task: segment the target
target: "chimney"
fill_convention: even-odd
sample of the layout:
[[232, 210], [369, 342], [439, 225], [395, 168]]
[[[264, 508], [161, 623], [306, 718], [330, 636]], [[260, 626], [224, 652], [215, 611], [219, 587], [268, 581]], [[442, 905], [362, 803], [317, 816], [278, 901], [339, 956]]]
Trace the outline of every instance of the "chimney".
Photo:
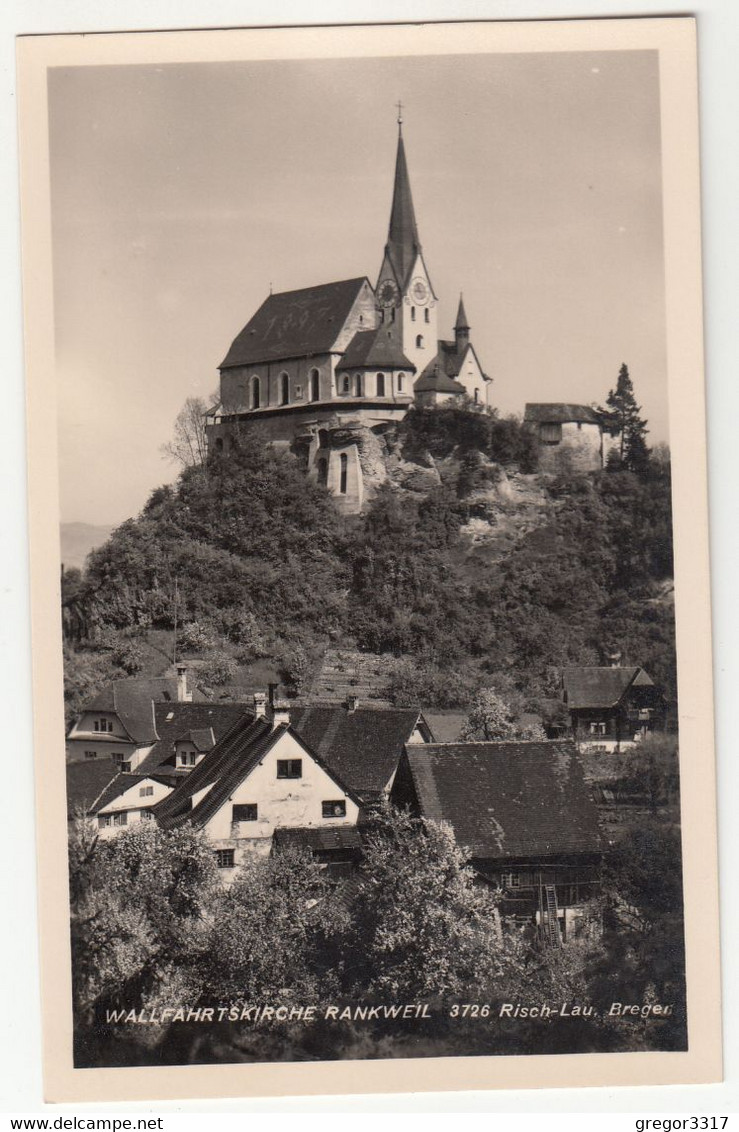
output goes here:
[[359, 700], [357, 694], [348, 694], [346, 700], [346, 708], [349, 713], [356, 711], [359, 705]]
[[263, 692], [255, 692], [253, 698], [255, 719], [264, 719], [266, 716], [267, 694]]
[[272, 731], [280, 726], [289, 726], [290, 722], [290, 711], [289, 704], [284, 701], [280, 701], [276, 700], [273, 705], [272, 720]]
[[192, 702], [192, 692], [188, 692], [187, 685], [187, 670], [186, 666], [182, 664], [178, 664], [176, 669], [177, 673], [177, 702]]

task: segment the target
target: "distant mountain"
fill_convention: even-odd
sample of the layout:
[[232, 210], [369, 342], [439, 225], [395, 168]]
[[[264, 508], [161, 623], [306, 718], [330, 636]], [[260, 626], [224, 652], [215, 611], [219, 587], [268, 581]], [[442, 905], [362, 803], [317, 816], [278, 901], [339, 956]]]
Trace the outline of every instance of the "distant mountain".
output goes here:
[[82, 568], [89, 552], [105, 542], [114, 528], [112, 525], [95, 525], [78, 522], [60, 523], [61, 561], [66, 568]]

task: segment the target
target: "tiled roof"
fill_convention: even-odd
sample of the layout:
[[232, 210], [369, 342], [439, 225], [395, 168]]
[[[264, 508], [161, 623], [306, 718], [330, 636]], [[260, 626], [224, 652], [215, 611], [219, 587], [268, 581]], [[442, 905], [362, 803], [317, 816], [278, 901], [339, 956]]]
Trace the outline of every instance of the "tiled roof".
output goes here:
[[[82, 708], [86, 712], [104, 711], [116, 713], [133, 741], [139, 745], [148, 745], [157, 739], [153, 703], [177, 703], [177, 677], [140, 678], [134, 677], [114, 682], [105, 688]], [[199, 695], [198, 689], [193, 689], [193, 695]]]
[[358, 707], [351, 712], [342, 706], [311, 706], [291, 709], [291, 725], [312, 751], [316, 753], [333, 772], [365, 802], [378, 799], [394, 774], [404, 745], [409, 739], [419, 720], [419, 710], [394, 708], [383, 709]]
[[[189, 822], [201, 827], [217, 811], [235, 787], [244, 779], [284, 728], [271, 729], [271, 723], [265, 719], [256, 720], [251, 716], [244, 715], [240, 719], [193, 770], [180, 783], [176, 790], [153, 808], [158, 821], [167, 829]], [[207, 788], [208, 792], [194, 807], [192, 803], [193, 796]]]
[[368, 281], [363, 277], [270, 295], [234, 340], [220, 368], [326, 353], [332, 349], [363, 286]]
[[88, 812], [98, 798], [119, 773], [118, 764], [111, 759], [98, 759], [71, 763], [66, 765], [67, 810], [69, 819], [76, 817], [79, 812]]
[[[463, 385], [455, 380], [448, 372], [448, 367], [444, 350], [442, 348], [444, 343], [439, 342], [440, 352], [429, 364], [414, 384], [414, 392], [421, 392], [431, 391], [438, 392], [445, 392], [463, 395], [467, 392]], [[458, 365], [454, 373], [460, 372]]]
[[210, 750], [215, 744], [215, 738], [212, 726], [205, 728], [197, 728], [189, 730], [178, 736], [174, 741], [175, 743], [188, 742], [195, 746], [198, 751], [203, 752]]
[[616, 706], [621, 700], [628, 688], [634, 684], [641, 686], [653, 685], [651, 678], [640, 667], [592, 667], [569, 667], [562, 670], [563, 687], [566, 694], [566, 703], [569, 708], [608, 708]]
[[307, 827], [279, 828], [274, 831], [274, 837], [275, 845], [281, 848], [293, 846], [303, 848], [308, 848], [314, 851], [324, 851], [334, 849], [360, 849], [362, 845], [362, 839], [359, 829], [355, 826], [338, 826], [334, 827]]
[[175, 741], [188, 732], [212, 732], [216, 742], [222, 737], [242, 718], [252, 719], [253, 714], [246, 704], [207, 702], [180, 702], [154, 705], [156, 729], [158, 740], [137, 769], [139, 775], [153, 772], [160, 768], [166, 772], [170, 768], [165, 764], [175, 756]]
[[[91, 813], [98, 813], [132, 787], [140, 786], [144, 780], [140, 775], [125, 772], [121, 772], [109, 783], [89, 808]], [[148, 779], [170, 786], [174, 785], [177, 780], [174, 776], [146, 775]]]
[[337, 366], [337, 370], [366, 367], [373, 367], [391, 369], [406, 369], [415, 373], [415, 366], [403, 353], [399, 345], [393, 341], [385, 327], [381, 326], [376, 329], [358, 332], [352, 339]]
[[542, 742], [514, 742], [417, 745], [406, 747], [401, 775], [408, 768], [423, 817], [451, 824], [459, 845], [465, 847], [472, 857], [500, 859], [543, 858], [558, 855], [598, 852], [601, 845], [596, 807], [587, 787], [574, 743], [568, 739]]
[[598, 411], [589, 406], [566, 403], [526, 403], [524, 420], [533, 423], [564, 423], [577, 422], [601, 424], [601, 416]]

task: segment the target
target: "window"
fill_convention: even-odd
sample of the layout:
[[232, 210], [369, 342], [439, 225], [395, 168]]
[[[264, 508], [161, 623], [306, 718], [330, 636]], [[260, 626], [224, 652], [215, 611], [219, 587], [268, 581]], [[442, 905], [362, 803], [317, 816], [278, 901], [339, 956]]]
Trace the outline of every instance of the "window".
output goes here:
[[539, 436], [542, 443], [552, 445], [560, 443], [562, 438], [562, 423], [552, 422], [541, 424], [539, 430]]
[[347, 468], [348, 462], [346, 453], [342, 453], [340, 457], [340, 494], [347, 494]]
[[124, 826], [128, 825], [127, 820], [128, 815], [126, 811], [113, 815], [113, 822], [114, 826]]
[[424, 321], [428, 324], [430, 321], [430, 313], [428, 307], [424, 309]]
[[277, 760], [277, 779], [298, 779], [302, 777], [302, 759], [290, 759], [288, 760]]
[[377, 373], [377, 396], [381, 397], [385, 396], [385, 377], [384, 373]]
[[317, 461], [317, 479], [318, 485], [325, 488], [328, 482], [328, 460], [322, 456]]
[[97, 752], [92, 750], [85, 750], [84, 755], [85, 759], [97, 759]]
[[98, 818], [98, 825], [100, 829], [109, 827], [112, 823], [112, 819], [111, 815], [100, 815]]
[[280, 376], [280, 403], [286, 406], [289, 402], [289, 375], [284, 371]]
[[405, 374], [401, 372], [398, 375], [397, 381], [398, 383], [398, 391], [399, 393], [403, 392], [404, 384]]
[[94, 723], [94, 729], [97, 733], [100, 729], [99, 721], [95, 720]]
[[310, 401], [318, 401], [320, 397], [320, 375], [318, 369], [312, 369], [310, 375]]
[[416, 338], [416, 348], [420, 349], [424, 348], [424, 340], [422, 335], [418, 335]]
[[251, 406], [253, 410], [260, 409], [260, 380], [258, 376], [252, 376], [252, 387]]
[[216, 438], [215, 443], [215, 447], [216, 451], [223, 451], [224, 443], [223, 438]]
[[474, 402], [477, 403], [479, 402], [479, 389], [475, 387], [474, 394]]
[[124, 754], [119, 752], [113, 752], [111, 755], [112, 759], [115, 761], [121, 772], [130, 772], [131, 768], [131, 764], [130, 760], [127, 760]]
[[395, 307], [392, 307], [390, 313], [391, 317], [391, 321], [394, 322], [395, 320], [395, 316], [396, 312], [395, 311]]
[[359, 373], [355, 375], [355, 394], [358, 398], [362, 396], [362, 377]]
[[218, 868], [234, 868], [234, 849], [222, 849], [215, 851], [215, 855], [216, 863]]
[[590, 722], [590, 735], [606, 735], [606, 722]]
[[342, 384], [342, 391], [348, 394], [350, 391], [350, 377], [347, 375], [343, 377]]
[[333, 801], [322, 801], [322, 818], [337, 818], [346, 816], [346, 804], [345, 800], [337, 800]]
[[139, 796], [153, 796], [153, 785], [146, 785], [139, 788]]
[[104, 732], [112, 732], [113, 728], [112, 721], [104, 719], [94, 721], [94, 730]]
[[582, 422], [578, 421], [577, 423], [577, 427], [578, 431], [581, 431], [582, 429]]
[[411, 321], [415, 321], [416, 319], [416, 309], [415, 307], [411, 307]]
[[142, 809], [140, 812], [140, 817], [142, 821], [154, 821], [154, 816], [150, 809]]
[[248, 803], [250, 804], [234, 804], [232, 808], [232, 822], [243, 822], [256, 821], [258, 817], [258, 808], [257, 804]]

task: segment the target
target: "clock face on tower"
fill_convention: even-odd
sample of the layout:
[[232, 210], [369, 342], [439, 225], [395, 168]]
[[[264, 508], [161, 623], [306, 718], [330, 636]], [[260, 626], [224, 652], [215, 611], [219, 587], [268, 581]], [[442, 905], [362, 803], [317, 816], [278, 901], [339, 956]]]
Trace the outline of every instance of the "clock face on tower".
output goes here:
[[410, 294], [414, 302], [418, 305], [424, 305], [429, 301], [430, 295], [429, 289], [425, 281], [421, 276], [413, 278], [410, 289]]
[[399, 290], [394, 281], [390, 279], [386, 279], [380, 285], [377, 292], [377, 298], [380, 306], [384, 308], [392, 307], [397, 305], [400, 297]]

